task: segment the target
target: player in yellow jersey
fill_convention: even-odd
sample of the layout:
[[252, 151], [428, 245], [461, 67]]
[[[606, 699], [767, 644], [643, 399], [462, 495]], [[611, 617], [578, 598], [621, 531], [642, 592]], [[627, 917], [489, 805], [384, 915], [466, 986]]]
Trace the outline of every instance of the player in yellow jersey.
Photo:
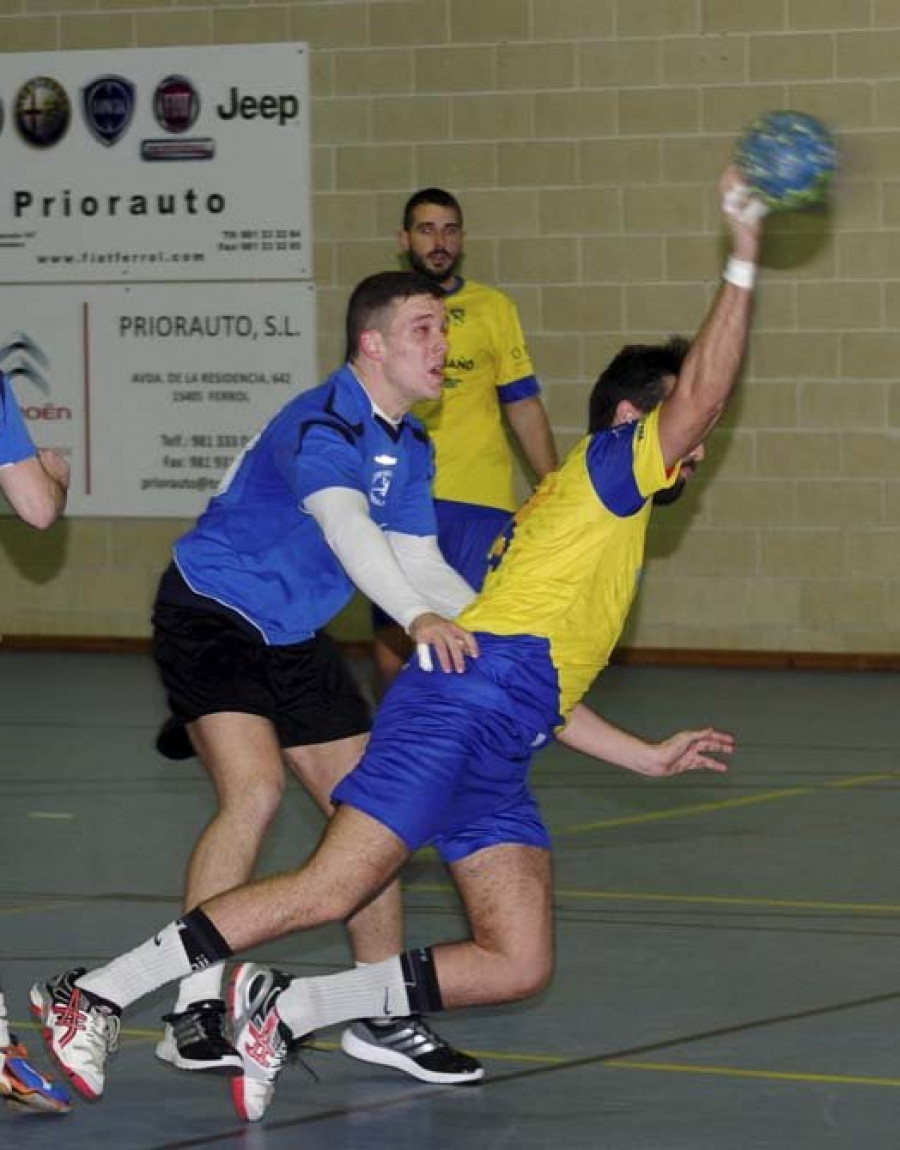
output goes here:
[[[459, 270], [464, 254], [463, 212], [456, 198], [441, 188], [426, 188], [415, 193], [406, 203], [399, 241], [412, 269], [439, 283], [444, 288], [449, 340], [442, 398], [415, 405], [413, 412], [424, 421], [434, 445], [436, 472], [433, 490], [440, 548], [449, 564], [477, 591], [483, 584], [490, 547], [518, 505], [514, 485], [514, 463], [507, 430], [511, 431], [538, 481], [558, 465], [552, 433], [514, 300], [498, 289], [463, 277]], [[373, 608], [374, 655], [382, 687], [391, 682], [412, 650], [404, 632], [377, 608]]]
[[245, 1072], [270, 1092], [293, 1042], [311, 1030], [378, 1013], [388, 1015], [509, 1001], [533, 995], [547, 983], [553, 968], [552, 890], [549, 836], [526, 778], [535, 749], [553, 737], [572, 749], [646, 775], [669, 776], [695, 769], [722, 771], [735, 739], [712, 728], [680, 732], [659, 743], [649, 743], [612, 726], [580, 701], [621, 632], [633, 598], [653, 501], [675, 495], [703, 457], [703, 442], [719, 419], [737, 381], [750, 329], [753, 281], [761, 236], [760, 214], [733, 168], [721, 180], [732, 251], [722, 285], [694, 342], [625, 348], [602, 373], [591, 395], [588, 434], [518, 513], [498, 547], [483, 590], [458, 618], [476, 635], [479, 653], [461, 674], [427, 673], [412, 660], [387, 695], [361, 763], [332, 792], [338, 807], [317, 850], [300, 870], [260, 880], [210, 899], [128, 953], [88, 975], [69, 973], [31, 991], [53, 1050], [76, 1081], [88, 1070], [101, 1087], [106, 1048], [116, 1039], [119, 1010], [174, 977], [282, 935], [346, 918], [383, 886], [418, 847], [431, 842], [448, 864], [469, 918], [469, 936], [335, 975], [299, 979], [249, 963], [238, 965], [231, 982], [230, 1013]]

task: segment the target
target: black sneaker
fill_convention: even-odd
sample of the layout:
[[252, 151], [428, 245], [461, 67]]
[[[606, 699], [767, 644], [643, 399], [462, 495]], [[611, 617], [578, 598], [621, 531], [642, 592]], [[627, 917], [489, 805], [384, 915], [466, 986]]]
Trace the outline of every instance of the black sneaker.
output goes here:
[[244, 1073], [240, 1056], [225, 1034], [226, 1005], [222, 999], [211, 999], [190, 1004], [185, 1011], [164, 1015], [163, 1020], [166, 1024], [163, 1036], [155, 1051], [157, 1058], [182, 1070], [201, 1071], [233, 1077]]
[[476, 1059], [452, 1047], [433, 1031], [419, 1015], [414, 1015], [395, 1021], [385, 1022], [366, 1020], [356, 1021], [342, 1033], [341, 1046], [344, 1052], [357, 1059], [398, 1069], [422, 1081], [435, 1084], [469, 1084], [483, 1079], [484, 1069]]

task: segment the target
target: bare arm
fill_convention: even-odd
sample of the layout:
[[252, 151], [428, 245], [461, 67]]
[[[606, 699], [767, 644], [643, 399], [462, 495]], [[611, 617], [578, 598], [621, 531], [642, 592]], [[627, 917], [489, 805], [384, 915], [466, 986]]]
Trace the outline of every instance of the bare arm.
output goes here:
[[665, 777], [696, 769], [706, 769], [718, 772], [727, 771], [726, 765], [712, 756], [716, 754], [730, 755], [735, 747], [734, 736], [710, 727], [699, 730], [688, 730], [676, 733], [660, 743], [647, 742], [614, 726], [584, 704], [577, 704], [567, 725], [557, 737], [561, 743], [579, 752], [648, 776]]
[[508, 422], [529, 464], [539, 481], [558, 466], [558, 459], [552, 432], [547, 414], [540, 397], [535, 395], [504, 405], [504, 412]]
[[41, 449], [36, 456], [0, 468], [0, 488], [18, 516], [30, 525], [40, 530], [44, 530], [53, 524], [65, 508], [70, 475], [69, 467], [65, 459], [53, 450]]
[[[722, 284], [711, 308], [687, 355], [674, 390], [661, 406], [659, 429], [664, 459], [667, 467], [672, 467], [697, 447], [720, 418], [737, 381], [749, 336], [753, 289], [726, 281]], [[760, 219], [744, 219], [732, 209], [725, 209], [724, 214], [732, 238], [732, 258], [755, 267], [758, 257], [762, 232]], [[725, 200], [740, 187], [740, 174], [735, 168], [728, 168], [723, 176], [721, 190]]]

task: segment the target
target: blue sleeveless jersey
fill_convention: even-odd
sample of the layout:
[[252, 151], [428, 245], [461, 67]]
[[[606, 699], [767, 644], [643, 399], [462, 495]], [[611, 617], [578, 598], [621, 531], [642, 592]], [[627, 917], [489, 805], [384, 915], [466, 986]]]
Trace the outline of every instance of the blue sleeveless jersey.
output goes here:
[[350, 367], [346, 365], [317, 387], [292, 399], [249, 444], [223, 479], [222, 484], [193, 529], [175, 543], [175, 560], [185, 580], [195, 592], [213, 599], [238, 612], [258, 629], [267, 644], [282, 645], [303, 641], [328, 622], [350, 601], [355, 589], [314, 519], [303, 509], [303, 501], [313, 493], [331, 487], [353, 488], [366, 496], [371, 517], [378, 527], [423, 536], [437, 533], [430, 488], [433, 476], [432, 448], [420, 422], [408, 415], [395, 427], [374, 411], [372, 402]]

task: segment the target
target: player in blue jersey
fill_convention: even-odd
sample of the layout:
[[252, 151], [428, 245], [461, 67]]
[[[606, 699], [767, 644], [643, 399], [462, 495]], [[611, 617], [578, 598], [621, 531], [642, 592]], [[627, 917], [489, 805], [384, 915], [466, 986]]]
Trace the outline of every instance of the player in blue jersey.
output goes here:
[[[44, 529], [52, 525], [65, 508], [70, 469], [65, 459], [55, 451], [35, 448], [8, 378], [0, 371], [0, 490], [19, 517], [34, 528]], [[0, 989], [0, 1097], [18, 1108], [59, 1113], [70, 1109], [69, 1096], [62, 1088], [45, 1078], [29, 1062], [26, 1048], [10, 1033], [5, 998]]]
[[735, 386], [750, 330], [753, 282], [761, 235], [761, 218], [733, 168], [723, 175], [722, 193], [733, 248], [720, 289], [694, 342], [625, 348], [602, 373], [591, 395], [589, 432], [516, 516], [500, 543], [483, 589], [458, 619], [473, 629], [481, 652], [461, 676], [427, 674], [413, 663], [401, 674], [379, 711], [365, 756], [333, 793], [339, 805], [315, 854], [297, 871], [259, 880], [204, 903], [133, 950], [85, 976], [72, 971], [31, 989], [32, 1005], [48, 1030], [51, 1049], [75, 1080], [86, 1079], [95, 1095], [103, 1089], [105, 1060], [122, 1008], [172, 978], [278, 936], [348, 917], [388, 880], [418, 847], [432, 842], [448, 864], [469, 916], [470, 938], [410, 952], [370, 966], [326, 977], [296, 978], [245, 962], [234, 971], [229, 992], [235, 1039], [264, 1110], [292, 1043], [311, 1030], [379, 1010], [386, 1014], [496, 1003], [530, 996], [547, 984], [553, 964], [550, 839], [526, 780], [534, 750], [554, 737], [570, 748], [649, 776], [669, 776], [696, 769], [722, 770], [735, 739], [713, 728], [682, 732], [653, 744], [613, 727], [580, 700], [605, 663], [627, 618], [641, 564], [644, 537], [655, 497], [667, 498], [691, 476]]
[[[334, 785], [359, 761], [370, 725], [369, 709], [336, 646], [323, 630], [359, 589], [401, 621], [412, 641], [431, 647], [443, 668], [462, 670], [464, 654], [477, 651], [472, 639], [444, 616], [456, 615], [472, 591], [439, 554], [430, 488], [433, 472], [431, 447], [420, 423], [407, 414], [414, 401], [440, 395], [446, 346], [443, 294], [438, 286], [411, 273], [391, 272], [365, 279], [351, 295], [347, 317], [347, 363], [320, 385], [292, 399], [249, 444], [194, 527], [174, 544], [174, 561], [162, 577], [153, 613], [155, 654], [172, 712], [157, 745], [172, 758], [197, 753], [218, 791], [219, 808], [196, 845], [187, 871], [186, 908], [250, 879], [267, 831], [282, 798], [286, 764], [327, 814]], [[221, 966], [201, 970], [183, 981], [156, 1055], [180, 1069], [241, 1075], [242, 1060], [225, 1033]], [[403, 1045], [406, 1072], [430, 1083], [472, 1082], [483, 1074], [479, 1063], [448, 1046], [419, 1019], [360, 1021], [346, 1037], [347, 1053], [377, 1063]], [[402, 948], [402, 908], [396, 883], [348, 924], [356, 960], [375, 962]]]

